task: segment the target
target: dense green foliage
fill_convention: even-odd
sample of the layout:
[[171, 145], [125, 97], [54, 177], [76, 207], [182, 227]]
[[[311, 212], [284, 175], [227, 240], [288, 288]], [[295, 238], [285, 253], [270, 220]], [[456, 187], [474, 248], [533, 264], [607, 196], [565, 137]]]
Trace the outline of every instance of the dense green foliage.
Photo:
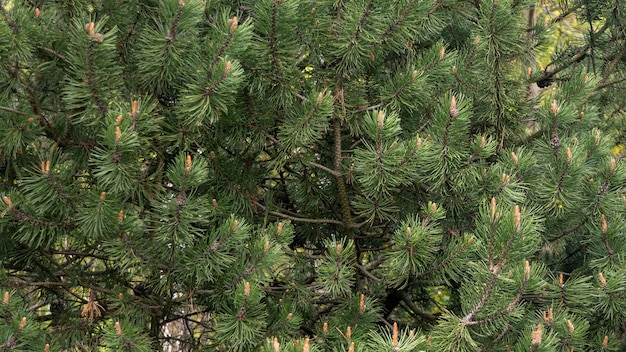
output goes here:
[[[626, 348], [626, 197], [624, 191], [626, 172], [621, 146], [626, 100], [626, 12], [618, 0], [556, 2], [537, 12], [531, 0], [364, 0], [336, 1], [274, 0], [208, 1], [192, 0], [74, 1], [0, 0], [0, 288], [4, 294], [0, 312], [0, 351], [619, 351]], [[570, 41], [553, 40], [556, 32], [575, 19], [582, 35]], [[537, 68], [537, 53], [551, 60]]]

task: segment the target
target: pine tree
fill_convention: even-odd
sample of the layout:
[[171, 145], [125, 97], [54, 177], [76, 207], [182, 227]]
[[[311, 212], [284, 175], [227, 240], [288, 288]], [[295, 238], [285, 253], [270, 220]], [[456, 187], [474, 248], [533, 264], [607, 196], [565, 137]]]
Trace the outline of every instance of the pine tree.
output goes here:
[[[0, 0], [0, 252], [1, 264], [0, 351], [575, 351], [618, 351], [626, 348], [626, 224], [626, 166], [623, 159], [626, 53], [626, 13], [619, 1], [599, 0], [539, 5], [529, 0], [387, 0], [383, 1], [213, 0], [68, 1]], [[569, 26], [579, 34], [558, 37]]]

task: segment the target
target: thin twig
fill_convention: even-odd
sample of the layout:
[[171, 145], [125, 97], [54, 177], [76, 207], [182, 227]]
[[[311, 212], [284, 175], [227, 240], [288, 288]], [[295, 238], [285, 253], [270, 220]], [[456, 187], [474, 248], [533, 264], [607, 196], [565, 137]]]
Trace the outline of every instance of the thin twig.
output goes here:
[[335, 170], [333, 170], [327, 167], [317, 163], [309, 161], [305, 162], [309, 165], [317, 168], [327, 172], [328, 173], [336, 177], [341, 177], [342, 175], [342, 173]]
[[316, 219], [299, 217], [288, 215], [284, 213], [270, 210], [265, 206], [258, 202], [253, 200], [252, 202], [259, 208], [264, 211], [265, 211], [269, 214], [294, 221], [310, 223], [320, 223], [335, 224], [340, 226], [344, 226], [344, 223], [341, 221], [333, 219]]
[[354, 266], [360, 270], [364, 275], [377, 282], [382, 282], [383, 280], [375, 276], [371, 273], [364, 267], [363, 266], [358, 264], [354, 264]]
[[30, 114], [24, 112], [8, 107], [4, 106], [0, 106], [0, 110], [1, 110], [14, 113], [19, 115], [26, 116], [30, 116]]

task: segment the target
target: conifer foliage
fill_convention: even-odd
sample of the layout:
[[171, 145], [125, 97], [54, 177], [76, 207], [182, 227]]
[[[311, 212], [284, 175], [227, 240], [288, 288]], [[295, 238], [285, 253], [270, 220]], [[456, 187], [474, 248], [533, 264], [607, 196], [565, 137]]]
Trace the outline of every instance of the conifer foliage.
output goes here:
[[[531, 0], [352, 0], [348, 1], [270, 0], [74, 0], [0, 0], [0, 292], [0, 351], [615, 351], [626, 349], [626, 204], [623, 150], [626, 56], [626, 13], [619, 1], [597, 0], [534, 4]], [[568, 40], [554, 40], [572, 22], [581, 34]]]

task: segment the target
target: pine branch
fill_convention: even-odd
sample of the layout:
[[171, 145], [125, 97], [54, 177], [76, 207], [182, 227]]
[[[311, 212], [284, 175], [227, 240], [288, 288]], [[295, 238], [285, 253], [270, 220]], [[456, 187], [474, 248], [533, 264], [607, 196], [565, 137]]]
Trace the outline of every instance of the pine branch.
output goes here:
[[406, 304], [409, 309], [413, 314], [417, 315], [423, 319], [433, 322], [437, 320], [437, 317], [420, 309], [417, 306], [412, 300], [410, 296], [405, 290], [401, 290], [400, 293], [402, 301]]
[[602, 76], [602, 78], [599, 83], [601, 85], [605, 83], [613, 72], [617, 66], [619, 64], [626, 53], [626, 43], [614, 57], [612, 61], [608, 64], [607, 68], [603, 71]]
[[[220, 58], [224, 53], [227, 48], [231, 45], [233, 38], [234, 34], [233, 36], [234, 31], [229, 31], [221, 46], [220, 47], [216, 52], [208, 66], [208, 73], [212, 70], [214, 66]], [[233, 20], [232, 18], [231, 21], [236, 21], [236, 16]]]
[[9, 107], [1, 106], [0, 105], [0, 110], [9, 112], [24, 116], [31, 116], [30, 114], [26, 113], [20, 111]]
[[363, 26], [367, 20], [370, 15], [373, 8], [374, 0], [370, 0], [362, 14], [356, 29], [354, 33], [353, 34], [353, 39], [350, 43], [350, 47], [347, 51], [349, 52], [353, 46], [357, 45], [359, 41], [360, 36], [363, 29]]
[[401, 24], [417, 4], [419, 2], [418, 0], [414, 0], [406, 6], [400, 15], [400, 16], [396, 17], [387, 27], [381, 36], [381, 42], [384, 42], [389, 35], [397, 26]]
[[274, 0], [272, 4], [272, 10], [270, 24], [270, 42], [269, 42], [271, 57], [272, 65], [274, 72], [275, 76], [275, 80], [282, 81], [282, 77], [277, 45], [278, 39], [277, 37], [278, 5], [283, 1], [279, 0]]
[[595, 90], [598, 91], [602, 90], [602, 89], [616, 85], [625, 81], [626, 81], [626, 77], [621, 77], [621, 78], [611, 81], [608, 82], [604, 81], [605, 82], [601, 81], [596, 87]]
[[502, 318], [506, 315], [514, 310], [521, 300], [526, 289], [528, 282], [528, 278], [525, 277], [523, 282], [515, 298], [509, 304], [506, 308], [489, 317], [476, 321], [470, 321], [466, 324], [467, 326], [484, 324], [493, 322]]
[[95, 41], [91, 40], [87, 48], [87, 84], [89, 88], [91, 94], [93, 98], [94, 98], [102, 116], [102, 117], [106, 117], [107, 113], [107, 107], [100, 94], [98, 86], [98, 82], [96, 82], [95, 75], [95, 65], [94, 61], [95, 57], [95, 46], [97, 45]]
[[344, 174], [342, 172], [338, 172], [322, 165], [314, 162], [308, 161], [306, 161], [306, 164], [317, 168], [322, 170], [336, 177], [340, 177]]
[[178, 26], [179, 25], [183, 10], [184, 6], [184, 2], [180, 2], [175, 14], [174, 19], [171, 24], [169, 29], [168, 34], [165, 38], [166, 39], [168, 43], [170, 43], [175, 40], [177, 36]]
[[50, 48], [42, 46], [38, 46], [37, 48], [49, 54], [58, 59], [63, 61], [65, 60], [65, 56], [62, 54]]
[[28, 82], [22, 73], [20, 67], [14, 67], [8, 71], [13, 75], [13, 76], [17, 78], [24, 87], [28, 93], [28, 99], [31, 105], [33, 112], [36, 116], [43, 117], [36, 91]]
[[368, 269], [363, 266], [357, 263], [353, 265], [361, 271], [364, 275], [377, 282], [383, 282], [383, 280], [375, 276], [371, 273], [368, 270]]
[[480, 299], [468, 313], [461, 319], [460, 323], [464, 325], [468, 325], [472, 323], [475, 315], [482, 308], [489, 298], [493, 289], [494, 289], [496, 280], [502, 267], [501, 265], [496, 265], [491, 272], [490, 276], [484, 291]]
[[383, 104], [384, 103], [380, 103], [370, 106], [366, 106], [357, 108], [354, 112], [355, 113], [363, 112], [365, 111], [376, 110], [380, 108]]
[[283, 213], [275, 211], [270, 210], [265, 206], [255, 200], [251, 200], [254, 205], [271, 215], [277, 216], [281, 218], [288, 219], [293, 221], [309, 223], [336, 224], [334, 225], [345, 226], [345, 223], [341, 221], [333, 219], [309, 218], [299, 217], [293, 216]]
[[[342, 175], [343, 171], [342, 164], [342, 150], [341, 123], [338, 117], [335, 117], [333, 123], [334, 153], [334, 160], [335, 172], [339, 174], [336, 178], [336, 184], [338, 191], [339, 198], [342, 210], [343, 222], [343, 226], [348, 229], [352, 226], [351, 212], [349, 200], [344, 180]], [[352, 231], [348, 231], [348, 236], [353, 239]]]

